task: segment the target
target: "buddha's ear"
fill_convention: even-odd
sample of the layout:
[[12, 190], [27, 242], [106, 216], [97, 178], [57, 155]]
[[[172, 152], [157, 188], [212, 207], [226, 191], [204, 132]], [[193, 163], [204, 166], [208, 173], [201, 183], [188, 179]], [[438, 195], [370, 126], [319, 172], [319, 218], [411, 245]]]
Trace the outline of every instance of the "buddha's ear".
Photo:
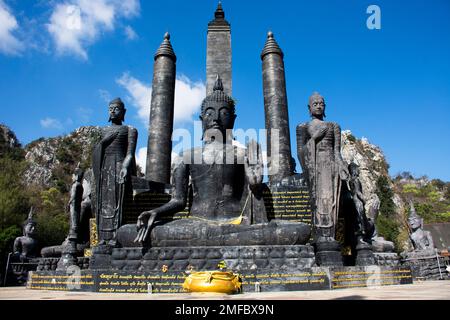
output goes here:
[[203, 120], [203, 119], [202, 115], [199, 115], [199, 118], [202, 122]]
[[124, 108], [123, 110], [122, 121], [126, 120], [125, 119], [125, 115], [127, 110]]

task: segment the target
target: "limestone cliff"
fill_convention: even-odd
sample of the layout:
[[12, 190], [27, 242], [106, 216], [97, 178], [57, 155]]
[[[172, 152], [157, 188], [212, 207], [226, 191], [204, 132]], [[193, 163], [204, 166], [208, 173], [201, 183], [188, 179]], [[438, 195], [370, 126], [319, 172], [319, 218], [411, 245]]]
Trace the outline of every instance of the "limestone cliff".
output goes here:
[[66, 136], [61, 136], [53, 138], [42, 138], [34, 141], [25, 146], [25, 158], [28, 164], [24, 177], [25, 182], [30, 185], [35, 184], [47, 188], [69, 180], [72, 173], [78, 162], [80, 162], [82, 167], [89, 167], [93, 146], [100, 136], [101, 128], [97, 126], [80, 127]]
[[360, 168], [360, 180], [362, 185], [363, 193], [366, 203], [366, 212], [368, 211], [377, 192], [377, 182], [380, 177], [385, 177], [388, 183], [390, 189], [394, 191], [392, 198], [395, 212], [393, 216], [400, 228], [399, 232], [400, 234], [397, 244], [406, 249], [411, 246], [408, 240], [408, 234], [405, 217], [405, 204], [400, 195], [396, 191], [395, 186], [388, 172], [389, 166], [381, 149], [377, 146], [370, 143], [367, 138], [358, 139], [353, 136], [350, 130], [342, 131], [341, 142], [341, 153], [344, 160], [348, 163], [355, 162]]
[[0, 157], [4, 155], [7, 152], [16, 149], [21, 148], [21, 145], [18, 140], [14, 132], [8, 127], [6, 125], [0, 124]]

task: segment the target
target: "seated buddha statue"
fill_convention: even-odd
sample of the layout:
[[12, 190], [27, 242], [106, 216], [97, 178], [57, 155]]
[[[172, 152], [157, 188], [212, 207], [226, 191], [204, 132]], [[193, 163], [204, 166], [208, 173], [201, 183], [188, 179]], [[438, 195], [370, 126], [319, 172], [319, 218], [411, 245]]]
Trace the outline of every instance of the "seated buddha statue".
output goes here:
[[[232, 130], [236, 119], [234, 100], [223, 92], [223, 87], [220, 77], [218, 76], [212, 93], [206, 97], [202, 103], [200, 120], [203, 128], [203, 145], [183, 152], [175, 166], [173, 173], [173, 192], [171, 200], [162, 206], [141, 213], [137, 222], [137, 234], [134, 240], [154, 247], [171, 246], [231, 246], [254, 245], [291, 245], [307, 243], [310, 237], [310, 226], [304, 223], [275, 220], [268, 221], [262, 198], [263, 178], [263, 166], [260, 147], [254, 140], [250, 142], [246, 149], [233, 144]], [[164, 223], [159, 218], [185, 210], [190, 189], [193, 196], [190, 200], [189, 217]]]

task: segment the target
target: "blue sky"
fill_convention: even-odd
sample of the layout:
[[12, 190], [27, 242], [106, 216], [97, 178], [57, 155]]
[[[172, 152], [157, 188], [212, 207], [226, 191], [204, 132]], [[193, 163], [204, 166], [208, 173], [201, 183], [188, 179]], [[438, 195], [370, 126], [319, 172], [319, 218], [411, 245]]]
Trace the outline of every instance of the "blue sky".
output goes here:
[[[450, 181], [450, 25], [450, 2], [445, 0], [423, 1], [367, 1], [361, 0], [335, 1], [253, 1], [223, 0], [222, 4], [232, 28], [233, 72], [233, 95], [237, 101], [237, 128], [264, 128], [264, 120], [260, 53], [265, 43], [267, 31], [272, 30], [285, 55], [286, 75], [292, 146], [295, 151], [295, 125], [308, 120], [307, 99], [314, 90], [324, 94], [327, 104], [327, 120], [339, 122], [343, 130], [350, 129], [356, 137], [365, 137], [382, 148], [390, 165], [391, 175], [406, 170], [418, 176], [424, 175]], [[2, 99], [0, 122], [10, 126], [24, 145], [37, 138], [54, 136], [70, 132], [81, 125], [107, 125], [107, 99], [119, 96], [125, 100], [128, 110], [126, 122], [139, 130], [139, 149], [146, 146], [146, 124], [152, 76], [153, 55], [168, 30], [177, 56], [177, 106], [175, 128], [193, 128], [192, 120], [198, 117], [199, 104], [204, 94], [207, 24], [213, 17], [217, 1], [68, 0], [64, 1], [36, 1], [0, 0], [0, 91]], [[366, 8], [373, 3], [381, 8], [381, 30], [368, 30]]]

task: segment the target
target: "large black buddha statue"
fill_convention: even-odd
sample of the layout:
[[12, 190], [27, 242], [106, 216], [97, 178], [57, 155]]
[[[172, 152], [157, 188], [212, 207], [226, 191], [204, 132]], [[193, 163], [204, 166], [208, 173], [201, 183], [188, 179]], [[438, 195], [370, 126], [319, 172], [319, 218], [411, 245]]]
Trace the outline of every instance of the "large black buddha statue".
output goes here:
[[[306, 224], [273, 220], [268, 222], [261, 195], [262, 188], [263, 168], [260, 148], [254, 141], [250, 142], [246, 149], [233, 145], [232, 131], [236, 117], [234, 100], [223, 92], [222, 82], [218, 76], [212, 93], [203, 100], [200, 117], [203, 127], [203, 146], [185, 151], [175, 167], [173, 174], [173, 193], [171, 201], [155, 209], [144, 212], [138, 217], [136, 242], [149, 242], [152, 247], [169, 246], [212, 246], [257, 245], [284, 245], [305, 244], [310, 238], [310, 226]], [[177, 220], [162, 224], [158, 221], [159, 217], [170, 215], [183, 210], [186, 206], [190, 187], [192, 195], [189, 218]]]
[[136, 175], [135, 153], [137, 137], [137, 130], [131, 126], [127, 126], [122, 124], [125, 118], [126, 108], [119, 97], [109, 103], [109, 119], [111, 125], [103, 128], [102, 137], [101, 141], [95, 146], [93, 156], [93, 171], [95, 183], [95, 192], [96, 200], [94, 204], [95, 215], [97, 222], [99, 245], [107, 245], [113, 248], [116, 244], [116, 232], [121, 224], [123, 205], [126, 193], [131, 191], [131, 175]]

